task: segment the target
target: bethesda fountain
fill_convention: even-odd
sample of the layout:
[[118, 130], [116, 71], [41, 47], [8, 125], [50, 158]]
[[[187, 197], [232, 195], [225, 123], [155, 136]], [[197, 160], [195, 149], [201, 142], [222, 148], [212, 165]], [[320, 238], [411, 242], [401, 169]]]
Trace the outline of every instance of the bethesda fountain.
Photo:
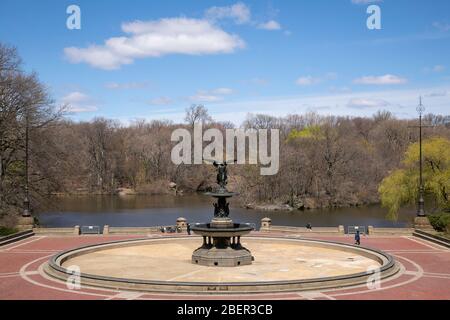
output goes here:
[[203, 245], [194, 251], [192, 257], [192, 263], [206, 266], [233, 267], [245, 265], [250, 265], [254, 259], [250, 251], [241, 245], [241, 237], [251, 232], [254, 228], [248, 224], [242, 223], [235, 223], [229, 216], [230, 213], [228, 199], [238, 194], [233, 192], [229, 192], [226, 187], [228, 181], [227, 172], [227, 162], [222, 163], [214, 161], [212, 163], [217, 169], [217, 180], [218, 188], [212, 192], [205, 193], [205, 195], [210, 196], [216, 199], [214, 206], [214, 216], [210, 223], [197, 224], [191, 229], [194, 233], [203, 237]]
[[[241, 237], [249, 234], [253, 229], [251, 225], [243, 223], [235, 223], [230, 217], [229, 199], [238, 194], [227, 190], [227, 163], [211, 162], [217, 169], [217, 188], [205, 194], [215, 199], [214, 208], [214, 216], [210, 222], [197, 224], [191, 228], [194, 233], [203, 237], [203, 244], [199, 247], [199, 238], [186, 236], [168, 237], [157, 236], [100, 243], [95, 243], [57, 253], [41, 269], [49, 276], [66, 284], [74, 279], [73, 265], [83, 271], [78, 276], [81, 285], [128, 291], [143, 291], [159, 294], [201, 294], [205, 295], [216, 294], [279, 293], [303, 291], [315, 291], [323, 289], [338, 289], [359, 285], [366, 285], [373, 280], [376, 273], [378, 279], [388, 279], [401, 271], [400, 265], [388, 254], [376, 250], [344, 243], [277, 234], [263, 228], [253, 236], [246, 238], [246, 244], [253, 252], [242, 246]], [[258, 263], [253, 263], [253, 255], [257, 256]]]

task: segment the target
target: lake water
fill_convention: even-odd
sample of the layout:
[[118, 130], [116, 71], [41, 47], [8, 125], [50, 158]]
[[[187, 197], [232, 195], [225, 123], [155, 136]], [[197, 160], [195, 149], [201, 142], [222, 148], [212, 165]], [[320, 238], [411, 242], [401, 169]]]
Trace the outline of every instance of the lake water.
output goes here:
[[[213, 200], [209, 197], [201, 195], [189, 195], [177, 197], [173, 196], [106, 196], [91, 195], [87, 196], [74, 196], [54, 197], [54, 209], [38, 214], [39, 221], [43, 227], [72, 227], [76, 225], [84, 226], [93, 225], [102, 227], [106, 224], [115, 227], [135, 227], [173, 225], [178, 217], [185, 217], [190, 223], [203, 222], [209, 222], [213, 215]], [[304, 226], [310, 222], [313, 227], [345, 225], [345, 227], [352, 225], [383, 227], [399, 227], [410, 226], [415, 216], [414, 208], [406, 209], [401, 211], [397, 222], [385, 220], [386, 210], [377, 206], [285, 212], [279, 211], [273, 212], [242, 209], [231, 200], [230, 204], [231, 212], [230, 217], [237, 222], [255, 223], [259, 229], [261, 218], [270, 217], [274, 225], [297, 226]]]

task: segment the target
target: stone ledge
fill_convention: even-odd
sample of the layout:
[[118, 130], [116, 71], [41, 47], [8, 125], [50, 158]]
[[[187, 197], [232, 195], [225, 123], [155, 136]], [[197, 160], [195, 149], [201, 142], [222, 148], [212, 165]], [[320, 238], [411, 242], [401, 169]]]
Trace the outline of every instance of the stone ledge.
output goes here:
[[272, 226], [268, 227], [262, 228], [259, 230], [262, 232], [273, 232], [305, 234], [309, 235], [314, 234], [320, 234], [325, 235], [323, 234], [339, 235], [344, 234], [343, 229], [341, 226], [337, 227], [314, 227], [310, 229], [303, 227], [278, 226]]
[[[293, 233], [303, 235], [344, 235], [345, 231], [343, 226], [333, 227], [314, 227], [310, 229], [303, 227], [277, 226], [270, 225], [265, 224], [265, 225], [261, 227], [259, 231], [264, 233], [268, 233], [272, 232], [277, 233], [284, 233], [291, 234]], [[367, 235], [374, 236], [399, 235], [408, 236], [412, 236], [414, 232], [414, 228], [381, 228], [370, 226], [368, 226]]]
[[45, 228], [40, 227], [36, 228], [33, 228], [33, 232], [36, 234], [40, 234], [59, 235], [74, 235], [75, 233], [76, 228]]
[[[142, 235], [150, 233], [161, 233], [160, 228], [161, 227], [109, 227], [105, 226], [103, 230], [103, 234], [123, 234], [121, 235], [128, 234], [142, 234]], [[106, 233], [104, 231], [108, 230]]]
[[405, 235], [410, 236], [414, 233], [414, 229], [412, 228], [377, 228], [370, 226], [368, 228], [368, 235], [375, 236], [380, 235], [378, 236], [389, 235]]

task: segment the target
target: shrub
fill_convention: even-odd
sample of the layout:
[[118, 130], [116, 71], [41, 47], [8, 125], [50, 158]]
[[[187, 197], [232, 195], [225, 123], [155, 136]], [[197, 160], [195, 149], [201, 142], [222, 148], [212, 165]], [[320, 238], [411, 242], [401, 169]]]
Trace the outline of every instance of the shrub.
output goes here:
[[449, 229], [450, 223], [450, 213], [439, 213], [441, 214], [437, 214], [431, 215], [429, 216], [429, 220], [432, 226], [438, 231], [445, 231]]
[[4, 236], [18, 232], [17, 231], [17, 230], [13, 228], [11, 228], [0, 226], [0, 236]]

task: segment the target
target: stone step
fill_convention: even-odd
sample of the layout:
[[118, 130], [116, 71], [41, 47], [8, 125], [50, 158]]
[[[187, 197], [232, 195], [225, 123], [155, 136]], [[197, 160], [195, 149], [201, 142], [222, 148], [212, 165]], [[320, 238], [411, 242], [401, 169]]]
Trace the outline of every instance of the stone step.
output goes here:
[[20, 232], [10, 235], [0, 238], [0, 246], [2, 246], [21, 240], [25, 239], [34, 235], [34, 232], [31, 230], [28, 230]]
[[441, 237], [427, 233], [423, 231], [419, 230], [415, 230], [415, 231], [413, 234], [413, 236], [432, 242], [436, 244], [438, 244], [447, 248], [450, 248], [450, 240], [444, 239]]

